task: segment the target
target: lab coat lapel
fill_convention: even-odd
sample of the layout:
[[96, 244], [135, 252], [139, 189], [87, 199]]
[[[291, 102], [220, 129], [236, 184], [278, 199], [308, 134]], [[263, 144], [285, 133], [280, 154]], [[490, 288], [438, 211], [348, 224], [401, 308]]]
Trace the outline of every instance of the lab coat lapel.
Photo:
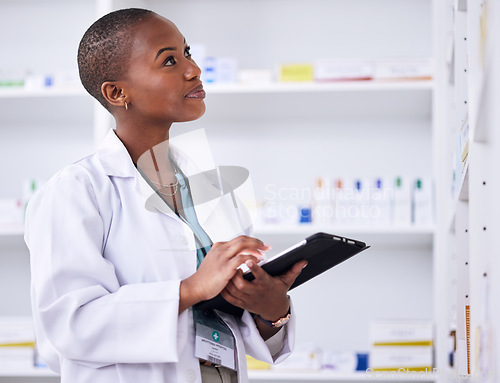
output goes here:
[[[221, 195], [221, 189], [218, 184], [218, 174], [216, 169], [209, 166], [213, 164], [208, 146], [204, 144], [205, 140], [204, 135], [195, 139], [186, 140], [184, 136], [192, 136], [193, 132], [184, 134], [182, 140], [172, 139], [167, 143], [162, 143], [153, 148], [153, 152], [157, 153], [163, 150], [169, 150], [169, 154], [180, 170], [188, 180], [195, 210], [198, 220], [202, 226], [211, 214], [217, 205]], [[138, 179], [138, 184], [146, 209], [153, 211], [157, 211], [178, 218], [173, 211], [158, 194], [152, 185], [141, 175]], [[139, 160], [138, 167], [153, 168], [154, 166], [151, 152], [146, 152]], [[168, 145], [168, 147], [162, 148], [162, 145]]]
[[[178, 166], [187, 178], [190, 184], [193, 201], [199, 222], [203, 225], [214, 211], [221, 197], [221, 189], [219, 182], [218, 173], [213, 162], [206, 138], [202, 131], [195, 131], [170, 139], [169, 148], [172, 157]], [[108, 176], [119, 177], [133, 177], [136, 181], [136, 188], [140, 194], [146, 209], [150, 211], [157, 211], [172, 217], [178, 219], [175, 213], [156, 192], [138, 171], [134, 165], [127, 150], [112, 128], [97, 149], [98, 155], [102, 166]], [[152, 158], [146, 153], [141, 157], [140, 161], [152, 162]]]

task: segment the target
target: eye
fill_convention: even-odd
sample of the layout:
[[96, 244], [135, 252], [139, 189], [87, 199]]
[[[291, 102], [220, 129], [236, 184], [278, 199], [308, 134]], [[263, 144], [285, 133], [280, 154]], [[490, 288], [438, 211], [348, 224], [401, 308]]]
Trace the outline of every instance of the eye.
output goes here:
[[169, 56], [163, 63], [164, 66], [171, 66], [175, 64], [176, 62], [174, 57], [173, 56]]
[[191, 47], [190, 46], [186, 46], [184, 53], [184, 54], [186, 58], [190, 58], [191, 57], [191, 53], [190, 51]]

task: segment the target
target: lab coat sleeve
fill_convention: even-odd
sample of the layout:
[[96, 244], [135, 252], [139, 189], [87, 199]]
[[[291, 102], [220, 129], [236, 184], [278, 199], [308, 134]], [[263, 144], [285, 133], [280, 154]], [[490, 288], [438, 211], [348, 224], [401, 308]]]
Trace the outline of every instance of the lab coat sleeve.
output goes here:
[[178, 362], [177, 333], [180, 280], [120, 286], [113, 265], [101, 255], [105, 240], [105, 224], [100, 214], [92, 184], [85, 174], [59, 176], [52, 180], [32, 198], [27, 212], [26, 241], [30, 251], [32, 278], [32, 302], [37, 328], [41, 330], [41, 342], [48, 342], [61, 356], [89, 366], [98, 367], [118, 363], [139, 363]]
[[[249, 312], [245, 311], [241, 319], [240, 326], [240, 331], [242, 335], [247, 354], [259, 360], [272, 364], [278, 363], [286, 359], [291, 353], [294, 347], [295, 333], [295, 313], [290, 299], [290, 305], [291, 313], [290, 320], [283, 328], [284, 333], [276, 334], [277, 336], [270, 339], [266, 342], [261, 336], [256, 325], [253, 317]], [[281, 341], [281, 345], [276, 343]]]

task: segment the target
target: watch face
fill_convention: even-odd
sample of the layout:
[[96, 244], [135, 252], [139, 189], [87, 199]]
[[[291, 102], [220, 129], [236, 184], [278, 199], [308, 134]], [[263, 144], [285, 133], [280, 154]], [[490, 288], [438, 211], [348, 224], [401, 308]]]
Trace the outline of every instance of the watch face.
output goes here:
[[289, 313], [286, 317], [282, 318], [281, 318], [277, 321], [273, 323], [273, 327], [278, 328], [283, 326], [288, 322], [290, 318], [290, 314]]

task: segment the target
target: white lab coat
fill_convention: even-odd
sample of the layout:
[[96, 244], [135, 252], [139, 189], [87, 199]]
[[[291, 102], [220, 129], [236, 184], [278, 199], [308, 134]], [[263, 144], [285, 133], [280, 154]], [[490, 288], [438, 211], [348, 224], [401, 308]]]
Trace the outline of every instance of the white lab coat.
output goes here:
[[[138, 173], [126, 149], [114, 132], [110, 131], [96, 153], [77, 162], [59, 172], [35, 194], [28, 206], [25, 240], [30, 251], [32, 279], [32, 304], [39, 351], [43, 360], [62, 377], [62, 383], [128, 383], [201, 382], [199, 362], [194, 356], [194, 328], [191, 308], [178, 315], [180, 281], [196, 272], [196, 247], [192, 231], [157, 196]], [[247, 382], [245, 353], [272, 364], [286, 358], [291, 351], [294, 341], [295, 316], [293, 312], [278, 345], [272, 343], [279, 337], [263, 342], [251, 315], [246, 311], [241, 319], [220, 313], [235, 335], [240, 382]], [[224, 196], [195, 207], [200, 223], [215, 242], [229, 239], [245, 230], [238, 225], [233, 204]], [[176, 162], [188, 177], [201, 170], [171, 141], [170, 148]]]

